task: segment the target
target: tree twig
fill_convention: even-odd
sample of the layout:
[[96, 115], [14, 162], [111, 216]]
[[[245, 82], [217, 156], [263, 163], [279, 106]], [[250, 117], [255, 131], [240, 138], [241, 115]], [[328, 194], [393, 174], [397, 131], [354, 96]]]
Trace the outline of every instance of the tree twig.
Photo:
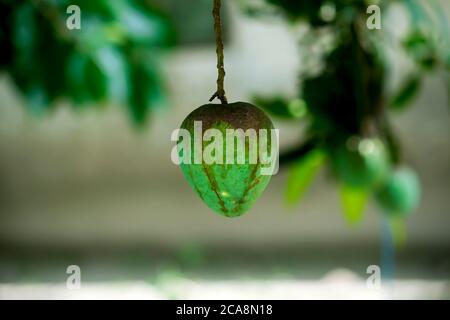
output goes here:
[[212, 13], [214, 20], [214, 29], [216, 37], [216, 44], [217, 66], [218, 71], [217, 86], [217, 90], [210, 99], [209, 101], [213, 101], [216, 97], [220, 100], [222, 104], [228, 104], [227, 99], [225, 94], [224, 85], [224, 80], [226, 72], [224, 66], [224, 48], [222, 36], [222, 27], [220, 11], [221, 9], [221, 0], [214, 0], [214, 5]]

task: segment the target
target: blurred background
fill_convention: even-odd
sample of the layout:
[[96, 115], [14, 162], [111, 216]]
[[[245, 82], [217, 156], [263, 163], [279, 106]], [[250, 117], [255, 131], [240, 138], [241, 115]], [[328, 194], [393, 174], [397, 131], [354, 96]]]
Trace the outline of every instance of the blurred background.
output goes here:
[[[222, 12], [225, 38], [226, 91], [229, 101], [256, 101], [268, 111], [280, 133], [282, 167], [251, 211], [239, 218], [228, 219], [212, 213], [188, 185], [181, 172], [170, 160], [171, 134], [194, 108], [205, 104], [216, 88], [216, 61], [211, 0], [85, 1], [1, 1], [0, 148], [0, 298], [34, 298], [241, 299], [311, 299], [450, 298], [450, 174], [449, 77], [450, 54], [448, 21], [450, 2], [442, 0], [424, 8], [418, 1], [291, 1], [268, 1], [224, 0]], [[346, 197], [340, 192], [343, 179], [325, 164], [312, 180], [312, 171], [302, 175], [303, 142], [309, 137], [362, 135], [366, 117], [357, 119], [347, 127], [352, 100], [348, 98], [364, 90], [359, 84], [373, 83], [367, 92], [381, 92], [370, 100], [386, 105], [386, 115], [401, 147], [402, 163], [414, 168], [420, 181], [421, 197], [413, 213], [401, 219], [402, 227], [389, 229], [390, 215], [371, 196]], [[338, 60], [328, 58], [352, 40], [352, 25], [361, 27], [358, 36], [372, 76], [355, 82], [346, 72], [359, 75], [358, 66], [365, 64], [344, 52]], [[369, 4], [380, 4], [382, 29], [371, 30], [365, 28]], [[81, 270], [81, 290], [66, 289], [67, 266], [78, 265]], [[80, 29], [68, 29], [66, 7], [75, 3], [81, 10]], [[366, 286], [368, 266], [377, 264], [381, 269], [381, 289]], [[328, 96], [328, 122], [313, 109], [315, 96]], [[316, 88], [315, 95], [304, 91], [326, 73], [333, 85]], [[366, 208], [358, 210], [363, 197], [368, 197]], [[326, 151], [328, 162], [333, 162], [334, 153]], [[392, 154], [399, 148], [389, 147], [389, 138], [385, 144]], [[378, 70], [374, 61], [385, 62]], [[400, 160], [392, 157], [392, 167]]]

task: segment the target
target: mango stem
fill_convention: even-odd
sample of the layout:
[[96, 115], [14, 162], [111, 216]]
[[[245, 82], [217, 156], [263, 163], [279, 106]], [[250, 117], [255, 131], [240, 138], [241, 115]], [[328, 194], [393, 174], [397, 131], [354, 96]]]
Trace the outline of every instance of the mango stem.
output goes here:
[[217, 86], [217, 90], [212, 96], [209, 101], [212, 102], [216, 97], [220, 100], [222, 104], [228, 104], [227, 99], [225, 94], [224, 85], [224, 80], [226, 72], [224, 66], [224, 48], [222, 36], [222, 27], [220, 11], [221, 9], [221, 0], [214, 0], [214, 5], [212, 13], [214, 20], [214, 28], [216, 39], [216, 44], [217, 66], [218, 71]]

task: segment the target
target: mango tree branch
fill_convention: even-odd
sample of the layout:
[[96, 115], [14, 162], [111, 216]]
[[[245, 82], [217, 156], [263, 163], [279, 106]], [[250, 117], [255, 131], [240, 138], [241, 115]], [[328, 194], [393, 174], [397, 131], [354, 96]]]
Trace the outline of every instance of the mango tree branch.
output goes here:
[[222, 27], [220, 11], [221, 9], [221, 0], [214, 0], [214, 6], [212, 11], [214, 19], [214, 27], [216, 39], [217, 68], [218, 70], [217, 86], [217, 90], [210, 99], [209, 101], [213, 101], [216, 97], [220, 100], [222, 104], [228, 104], [227, 99], [225, 94], [224, 85], [225, 72], [224, 65], [224, 49], [222, 35]]

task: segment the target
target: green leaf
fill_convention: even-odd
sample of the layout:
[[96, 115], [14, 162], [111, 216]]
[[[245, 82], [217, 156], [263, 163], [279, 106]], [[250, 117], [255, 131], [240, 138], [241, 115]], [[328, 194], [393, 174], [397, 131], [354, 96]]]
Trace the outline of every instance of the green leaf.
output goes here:
[[[98, 102], [108, 99], [109, 95], [108, 90], [108, 83], [109, 79], [107, 74], [101, 70], [97, 63], [90, 58], [85, 65], [84, 74], [84, 79], [83, 86], [80, 90], [79, 94], [82, 94], [85, 89], [88, 92], [90, 97], [93, 101]], [[76, 97], [76, 94], [73, 96]]]
[[146, 5], [138, 1], [110, 1], [110, 4], [121, 26], [123, 26], [124, 30], [127, 34], [129, 39], [139, 44], [143, 44], [147, 46], [163, 46], [167, 45], [171, 42], [173, 35], [167, 20], [162, 16], [158, 15], [155, 11], [149, 10], [150, 8]]
[[98, 68], [98, 71], [104, 75], [106, 83], [106, 92], [108, 100], [118, 103], [126, 103], [129, 91], [128, 72], [128, 65], [122, 52], [112, 46], [105, 46], [96, 51], [92, 57], [95, 64]]
[[402, 86], [398, 92], [394, 97], [391, 103], [392, 108], [397, 110], [403, 109], [412, 101], [417, 94], [420, 88], [422, 79], [418, 76], [409, 77], [409, 79]]
[[161, 86], [157, 71], [156, 66], [149, 63], [145, 64], [140, 64], [134, 65], [131, 71], [131, 82], [132, 86], [129, 98], [129, 109], [130, 115], [136, 125], [140, 126], [146, 123], [148, 112], [153, 108], [154, 108], [163, 104], [164, 98], [163, 90]]
[[406, 244], [407, 238], [407, 232], [406, 228], [405, 221], [402, 217], [391, 217], [389, 221], [389, 225], [390, 227], [393, 240], [395, 246], [399, 248], [402, 247]]
[[277, 117], [287, 119], [296, 119], [304, 117], [307, 113], [307, 109], [306, 104], [303, 99], [295, 99], [291, 101], [287, 101], [286, 99], [280, 97], [266, 98], [261, 97], [257, 97], [255, 100], [255, 104], [263, 109], [270, 114]]
[[[157, 105], [165, 97], [160, 77], [160, 70], [153, 68], [143, 70], [148, 63], [146, 56], [151, 55], [153, 66], [158, 66], [159, 49], [170, 45], [173, 38], [172, 28], [164, 12], [153, 2], [134, 0], [57, 0], [52, 0], [38, 5], [24, 1], [1, 1], [0, 38], [2, 49], [0, 56], [0, 67], [8, 72], [17, 87], [27, 100], [29, 110], [34, 114], [43, 114], [55, 106], [58, 99], [65, 98], [77, 106], [93, 106], [99, 103], [111, 102], [126, 106], [137, 122], [143, 123], [150, 109]], [[69, 4], [77, 4], [82, 10], [82, 30], [72, 30], [68, 33], [65, 27], [66, 9]], [[134, 53], [140, 49], [147, 55], [139, 57]]]
[[420, 67], [426, 70], [430, 70], [436, 66], [438, 58], [436, 53], [436, 49], [434, 44], [431, 38], [419, 30], [415, 30], [407, 36], [406, 41], [403, 41], [403, 46], [408, 54], [409, 54]]
[[111, 32], [112, 34], [111, 28], [114, 28], [115, 24], [114, 22], [105, 22], [101, 20], [97, 16], [93, 14], [85, 13], [82, 17], [82, 23], [81, 21], [82, 29], [80, 30], [75, 30], [71, 31], [71, 34], [74, 38], [77, 44], [78, 48], [86, 53], [93, 52], [103, 47], [120, 42], [116, 39], [112, 39]]
[[76, 105], [81, 104], [89, 100], [90, 96], [87, 89], [85, 73], [86, 66], [89, 60], [84, 56], [75, 52], [69, 57], [67, 64], [66, 71], [66, 81], [68, 88], [68, 93], [71, 98]]
[[349, 224], [353, 225], [361, 221], [363, 217], [364, 210], [365, 210], [368, 198], [368, 193], [367, 189], [363, 188], [359, 188], [343, 185], [340, 189], [340, 193], [341, 203], [344, 215], [346, 219]]
[[288, 205], [292, 205], [300, 201], [302, 197], [305, 193], [309, 186], [312, 182], [318, 171], [323, 164], [326, 158], [325, 153], [321, 150], [317, 149], [310, 152], [304, 157], [296, 163], [290, 168], [290, 172], [288, 178], [285, 194], [285, 200]]
[[269, 3], [280, 8], [284, 13], [291, 21], [295, 21], [302, 18], [306, 20], [315, 26], [317, 25], [321, 26], [323, 21], [319, 20], [319, 15], [320, 9], [325, 0], [317, 1], [310, 1], [288, 0], [268, 0], [268, 4]]

